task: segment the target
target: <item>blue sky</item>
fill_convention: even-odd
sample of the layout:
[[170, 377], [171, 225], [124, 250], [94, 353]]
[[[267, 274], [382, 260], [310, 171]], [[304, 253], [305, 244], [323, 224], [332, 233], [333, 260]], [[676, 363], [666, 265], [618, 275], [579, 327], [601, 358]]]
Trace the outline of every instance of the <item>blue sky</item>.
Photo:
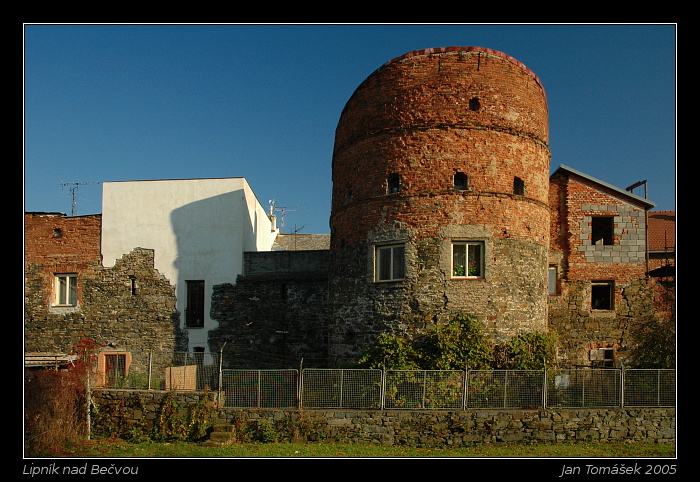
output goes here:
[[76, 215], [101, 213], [101, 182], [126, 180], [245, 177], [264, 207], [273, 198], [278, 207], [287, 207], [284, 232], [327, 233], [331, 198], [331, 164], [335, 129], [344, 105], [358, 85], [384, 62], [408, 52], [433, 47], [476, 46], [500, 50], [527, 65], [542, 81], [548, 98], [552, 171], [561, 163], [624, 189], [638, 180], [647, 180], [648, 196], [658, 210], [675, 210], [676, 152], [676, 26], [671, 24], [562, 25], [372, 24], [354, 25], [52, 25], [30, 24], [24, 26], [24, 211], [71, 211], [70, 183], [78, 183]]

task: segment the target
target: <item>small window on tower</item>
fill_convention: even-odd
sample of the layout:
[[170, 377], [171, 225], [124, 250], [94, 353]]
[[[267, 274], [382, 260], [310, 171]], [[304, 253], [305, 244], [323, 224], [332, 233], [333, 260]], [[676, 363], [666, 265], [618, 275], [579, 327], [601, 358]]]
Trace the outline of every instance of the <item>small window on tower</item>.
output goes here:
[[525, 186], [524, 182], [521, 178], [517, 177], [514, 178], [513, 186], [513, 190], [514, 194], [519, 195], [525, 195]]
[[468, 190], [468, 181], [467, 176], [463, 173], [459, 172], [454, 175], [454, 189], [457, 190]]
[[557, 266], [551, 264], [548, 269], [548, 292], [551, 296], [551, 294], [557, 294]]
[[469, 103], [469, 107], [471, 111], [478, 111], [480, 108], [480, 103], [479, 99], [475, 97], [475, 98], [470, 99]]
[[387, 182], [387, 193], [392, 194], [390, 193], [395, 193], [399, 192], [400, 188], [400, 176], [397, 174], [392, 174], [388, 177]]
[[202, 280], [186, 280], [186, 293], [185, 324], [186, 327], [193, 328], [204, 327], [204, 318], [205, 310], [204, 306], [205, 302], [205, 282]]

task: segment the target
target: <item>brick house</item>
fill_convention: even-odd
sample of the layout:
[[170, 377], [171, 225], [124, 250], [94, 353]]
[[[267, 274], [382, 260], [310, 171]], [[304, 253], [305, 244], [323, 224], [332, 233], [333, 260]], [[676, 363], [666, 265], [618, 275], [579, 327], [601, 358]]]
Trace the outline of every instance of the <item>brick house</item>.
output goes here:
[[175, 304], [174, 288], [154, 267], [154, 250], [136, 248], [120, 257], [111, 268], [102, 266], [100, 246], [102, 219], [101, 214], [67, 217], [61, 213], [43, 213], [31, 212], [24, 215], [25, 241], [24, 259], [25, 273], [25, 316], [24, 323], [25, 363], [29, 366], [44, 354], [62, 358], [72, 353], [81, 339], [92, 339], [102, 348], [97, 356], [98, 374], [97, 385], [112, 377], [145, 376], [149, 364], [157, 369], [171, 365], [174, 352], [180, 349], [182, 335], [173, 317]]
[[651, 249], [647, 243], [648, 219], [656, 215], [648, 211], [655, 205], [646, 199], [597, 179], [567, 166], [561, 166], [551, 175], [550, 192], [551, 226], [550, 230], [548, 322], [549, 328], [558, 332], [563, 351], [559, 354], [561, 362], [567, 365], [598, 366], [617, 366], [622, 362], [634, 338], [635, 331], [640, 322], [654, 318], [659, 310], [655, 305], [656, 281], [647, 276], [650, 266], [649, 253]]

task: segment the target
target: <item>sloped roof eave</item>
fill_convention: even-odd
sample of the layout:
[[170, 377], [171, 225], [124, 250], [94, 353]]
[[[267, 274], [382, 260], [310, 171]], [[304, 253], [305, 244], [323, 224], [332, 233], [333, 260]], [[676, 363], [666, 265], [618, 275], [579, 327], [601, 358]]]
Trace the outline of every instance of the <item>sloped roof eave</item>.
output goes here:
[[551, 174], [550, 179], [557, 175], [561, 171], [566, 171], [580, 177], [600, 185], [632, 200], [640, 204], [645, 207], [645, 209], [649, 210], [656, 206], [656, 204], [643, 197], [637, 195], [628, 191], [619, 188], [613, 185], [577, 170], [562, 164]]

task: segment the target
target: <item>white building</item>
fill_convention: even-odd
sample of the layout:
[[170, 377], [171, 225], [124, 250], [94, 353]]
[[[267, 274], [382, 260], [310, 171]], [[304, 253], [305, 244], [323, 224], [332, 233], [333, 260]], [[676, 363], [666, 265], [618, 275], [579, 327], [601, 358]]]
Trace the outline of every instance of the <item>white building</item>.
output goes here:
[[234, 283], [243, 270], [243, 251], [270, 251], [277, 233], [274, 220], [262, 206], [244, 178], [222, 178], [217, 179], [153, 180], [103, 183], [101, 248], [104, 266], [113, 266], [116, 260], [138, 247], [153, 249], [156, 269], [176, 287], [177, 309], [180, 314], [181, 327], [189, 333], [189, 351], [200, 350], [207, 351], [208, 331], [217, 327], [217, 323], [210, 318], [210, 303], [213, 286], [224, 283]]

